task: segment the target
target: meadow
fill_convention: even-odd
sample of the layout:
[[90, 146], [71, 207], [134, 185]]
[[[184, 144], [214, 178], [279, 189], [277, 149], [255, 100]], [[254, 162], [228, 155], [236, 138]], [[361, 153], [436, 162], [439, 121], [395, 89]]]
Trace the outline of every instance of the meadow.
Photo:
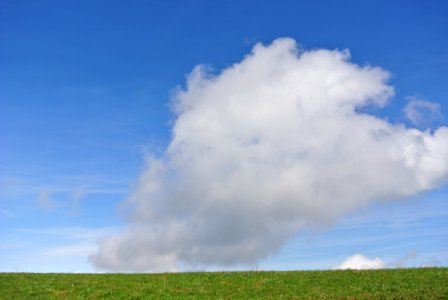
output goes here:
[[7, 299], [161, 299], [175, 299], [179, 298], [202, 299], [389, 299], [448, 299], [448, 268], [418, 268], [413, 269], [394, 269], [355, 271], [351, 270], [337, 271], [295, 271], [207, 272], [150, 274], [69, 274], [47, 273], [0, 273], [0, 299]]

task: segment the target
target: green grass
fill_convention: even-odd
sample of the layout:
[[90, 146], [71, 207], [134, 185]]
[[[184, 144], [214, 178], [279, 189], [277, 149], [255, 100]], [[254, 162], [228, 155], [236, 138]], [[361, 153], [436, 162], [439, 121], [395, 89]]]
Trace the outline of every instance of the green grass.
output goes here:
[[165, 298], [240, 299], [259, 298], [272, 299], [394, 299], [448, 299], [448, 268], [423, 268], [421, 269], [399, 269], [360, 271], [302, 271], [280, 272], [229, 272], [195, 273], [137, 274], [47, 274], [25, 273], [0, 273], [0, 299], [151, 299]]

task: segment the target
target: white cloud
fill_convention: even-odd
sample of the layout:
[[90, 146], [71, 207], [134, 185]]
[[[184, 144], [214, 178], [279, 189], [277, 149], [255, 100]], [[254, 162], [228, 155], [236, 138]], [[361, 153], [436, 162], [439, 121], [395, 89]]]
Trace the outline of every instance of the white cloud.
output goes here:
[[172, 130], [172, 140], [163, 157], [148, 158], [147, 166], [124, 204], [128, 208], [130, 225], [123, 233], [103, 241], [98, 252], [89, 257], [95, 267], [116, 270], [167, 270], [185, 267], [251, 265], [263, 258], [276, 253], [283, 243], [303, 228], [326, 225], [337, 220], [342, 216], [374, 201], [383, 201], [410, 196], [446, 183], [448, 176], [448, 128], [442, 127], [431, 133], [391, 124], [374, 116], [358, 112], [357, 108], [368, 105], [383, 106], [394, 93], [393, 88], [387, 84], [389, 73], [377, 67], [352, 64], [348, 51], [318, 49], [309, 51], [298, 50], [294, 40], [285, 38], [266, 46], [259, 44], [241, 62], [230, 67], [215, 76], [206, 73], [203, 67], [196, 67], [188, 78], [187, 88], [178, 92], [172, 102], [176, 117]]
[[356, 270], [373, 269], [381, 269], [386, 267], [386, 263], [379, 258], [376, 258], [372, 259], [362, 254], [356, 254], [354, 255], [349, 257], [345, 260], [339, 265], [336, 266], [332, 269], [352, 269]]
[[437, 103], [424, 100], [418, 99], [411, 97], [410, 100], [404, 109], [404, 112], [407, 118], [415, 125], [421, 127], [431, 127], [436, 121], [443, 120], [443, 114], [442, 116], [440, 105]]

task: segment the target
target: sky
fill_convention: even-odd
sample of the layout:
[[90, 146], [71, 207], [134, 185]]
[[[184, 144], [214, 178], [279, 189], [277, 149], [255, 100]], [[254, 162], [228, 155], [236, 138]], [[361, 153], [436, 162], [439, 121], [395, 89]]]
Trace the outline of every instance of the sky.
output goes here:
[[447, 1], [102, 1], [44, 1], [1, 0], [0, 5], [0, 272], [152, 272], [214, 270], [304, 270], [313, 269], [448, 266], [448, 18]]

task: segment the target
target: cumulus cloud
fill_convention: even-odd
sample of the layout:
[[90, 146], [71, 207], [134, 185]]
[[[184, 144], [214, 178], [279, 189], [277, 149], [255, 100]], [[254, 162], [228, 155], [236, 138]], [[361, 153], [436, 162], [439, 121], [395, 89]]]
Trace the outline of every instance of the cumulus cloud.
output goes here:
[[196, 67], [188, 77], [186, 89], [178, 91], [173, 100], [175, 119], [172, 129], [172, 139], [163, 156], [148, 157], [146, 167], [125, 203], [130, 224], [121, 234], [102, 241], [99, 251], [88, 258], [96, 267], [118, 271], [163, 271], [205, 266], [253, 265], [261, 259], [276, 253], [285, 241], [304, 228], [327, 225], [348, 213], [374, 201], [383, 201], [410, 196], [446, 183], [448, 176], [448, 128], [442, 127], [432, 133], [389, 123], [385, 120], [359, 111], [364, 106], [384, 106], [395, 91], [387, 82], [390, 73], [378, 67], [361, 66], [351, 62], [349, 51], [319, 49], [304, 51], [290, 38], [281, 38], [266, 46], [259, 44], [240, 62], [213, 76], [202, 66]]
[[335, 266], [334, 269], [342, 269], [340, 270], [349, 269], [357, 270], [374, 269], [381, 269], [386, 267], [386, 263], [379, 258], [376, 258], [372, 259], [362, 254], [356, 254], [349, 257], [345, 260], [339, 265]]
[[408, 103], [404, 108], [404, 112], [407, 118], [415, 125], [421, 127], [430, 127], [435, 123], [443, 119], [443, 114], [442, 116], [440, 105], [437, 103], [419, 99], [413, 98], [411, 97]]

